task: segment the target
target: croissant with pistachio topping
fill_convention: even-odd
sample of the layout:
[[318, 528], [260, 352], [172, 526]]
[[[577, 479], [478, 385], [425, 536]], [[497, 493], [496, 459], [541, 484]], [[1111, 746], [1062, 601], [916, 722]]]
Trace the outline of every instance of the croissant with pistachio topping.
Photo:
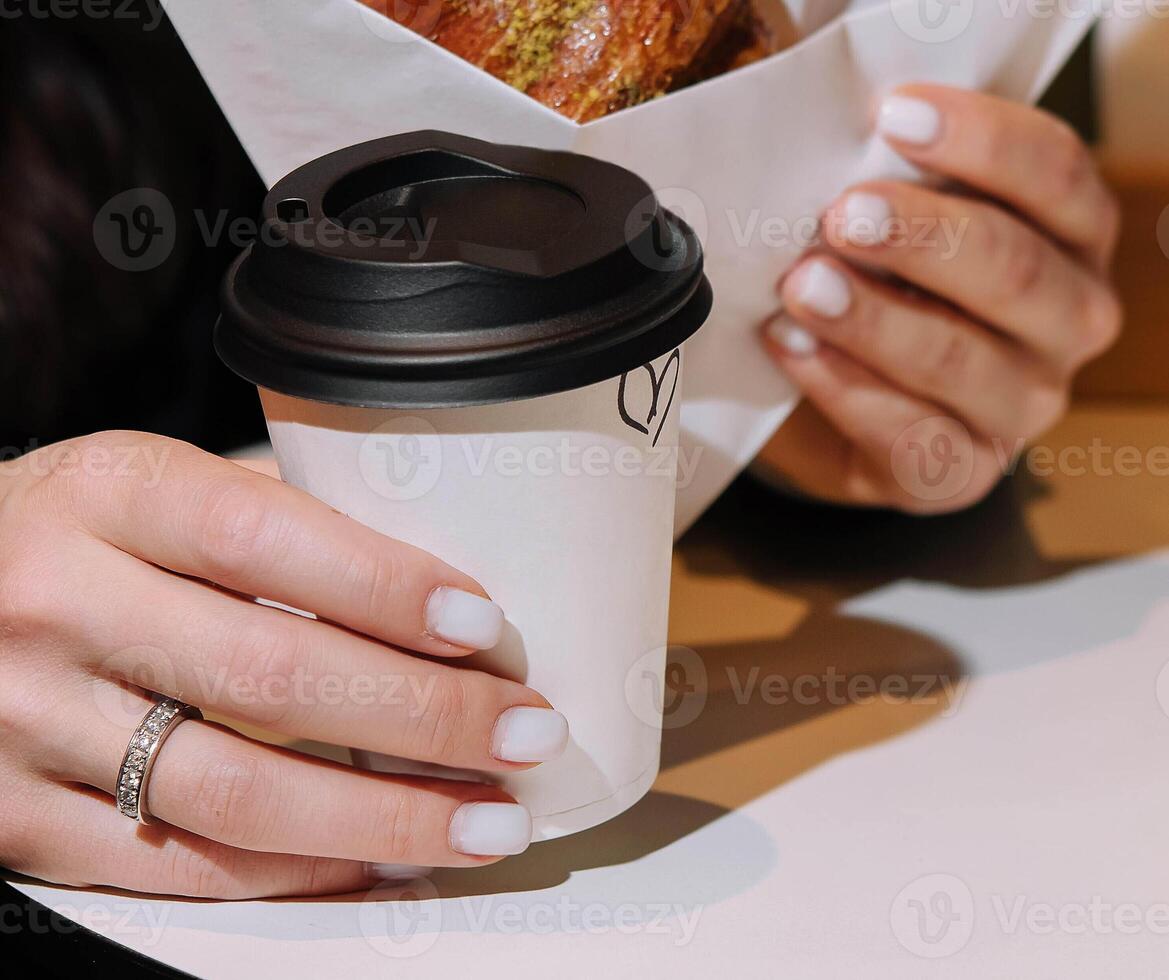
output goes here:
[[773, 34], [749, 0], [361, 0], [367, 4], [575, 121], [588, 121], [760, 58], [776, 49]]

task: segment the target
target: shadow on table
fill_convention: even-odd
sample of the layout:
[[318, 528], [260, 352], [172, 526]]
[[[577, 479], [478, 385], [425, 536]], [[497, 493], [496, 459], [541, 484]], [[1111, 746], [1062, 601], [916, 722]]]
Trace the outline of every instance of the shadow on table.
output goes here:
[[998, 588], [1028, 584], [1053, 578], [1092, 563], [1051, 560], [1040, 553], [1026, 524], [1026, 507], [1051, 493], [1038, 479], [1022, 473], [1005, 481], [979, 505], [959, 513], [929, 517], [916, 517], [893, 512], [835, 507], [780, 495], [749, 476], [741, 477], [682, 540], [678, 550], [686, 565], [701, 575], [744, 574], [798, 596], [828, 604], [907, 576], [970, 588]]
[[[709, 802], [653, 790], [640, 803], [610, 821], [587, 832], [540, 843], [523, 854], [486, 868], [470, 871], [437, 871], [432, 880], [443, 898], [538, 892], [560, 886], [573, 879], [570, 893], [579, 904], [593, 900], [612, 903], [612, 877], [579, 874], [598, 869], [619, 869], [621, 900], [647, 906], [667, 899], [687, 906], [711, 904], [750, 888], [776, 864], [775, 846], [767, 833], [749, 817]], [[693, 833], [722, 819], [713, 837], [693, 838]]]
[[[679, 556], [690, 570], [704, 577], [741, 576], [801, 602], [806, 610], [791, 632], [771, 640], [710, 645], [672, 650], [668, 672], [663, 769], [668, 769], [758, 737], [805, 724], [883, 692], [891, 703], [899, 696], [916, 710], [884, 712], [876, 729], [841, 728], [798, 762], [776, 759], [773, 787], [839, 753], [895, 735], [953, 707], [968, 671], [961, 655], [937, 636], [845, 610], [848, 600], [904, 578], [941, 581], [965, 587], [1002, 587], [1058, 576], [1078, 566], [1044, 560], [1035, 549], [1023, 521], [1022, 504], [1043, 489], [1023, 480], [1008, 482], [982, 504], [966, 513], [925, 519], [893, 513], [836, 508], [777, 494], [748, 476], [740, 479], [680, 543]], [[689, 707], [698, 689], [704, 692], [700, 708]], [[734, 774], [736, 783], [756, 783], [739, 773]]]
[[[790, 632], [772, 640], [675, 650], [669, 670], [663, 772], [772, 733], [816, 722], [815, 735], [793, 742], [789, 758], [737, 752], [736, 759], [752, 758], [751, 772], [736, 772], [718, 797], [738, 805], [845, 751], [882, 741], [956, 708], [969, 674], [1017, 669], [1132, 634], [1152, 606], [1169, 592], [1169, 564], [1141, 560], [1053, 560], [1040, 553], [1025, 522], [1026, 506], [1049, 492], [1036, 478], [1023, 474], [1005, 482], [979, 506], [959, 514], [928, 518], [837, 508], [781, 496], [747, 476], [739, 480], [679, 545], [679, 557], [697, 577], [743, 577], [792, 599], [805, 610]], [[904, 692], [904, 704], [882, 697], [886, 711], [867, 712], [865, 726], [826, 716], [865, 699], [871, 690]], [[831, 697], [825, 692], [829, 675], [847, 691], [848, 677], [864, 682], [854, 696]], [[800, 677], [819, 685], [803, 703], [794, 695]], [[700, 686], [707, 692], [700, 712], [686, 708]], [[779, 697], [767, 698], [761, 677], [778, 686]], [[689, 601], [703, 601], [701, 585], [689, 590]], [[695, 670], [704, 674], [701, 685], [690, 683]], [[671, 725], [671, 715], [681, 715], [685, 724]]]

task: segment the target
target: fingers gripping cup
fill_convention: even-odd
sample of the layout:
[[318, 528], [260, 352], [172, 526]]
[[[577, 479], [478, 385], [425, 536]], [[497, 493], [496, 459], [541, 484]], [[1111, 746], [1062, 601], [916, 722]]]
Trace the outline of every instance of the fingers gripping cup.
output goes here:
[[[689, 227], [659, 206], [645, 182], [622, 168], [583, 156], [492, 144], [432, 131], [385, 138], [330, 154], [288, 175], [264, 201], [264, 232], [227, 273], [215, 345], [227, 364], [259, 387], [282, 478], [379, 531], [424, 548], [479, 579], [509, 616], [501, 644], [458, 664], [514, 678], [542, 692], [569, 720], [573, 739], [562, 757], [523, 773], [494, 777], [533, 813], [536, 840], [556, 837], [599, 824], [634, 804], [651, 786], [658, 769], [684, 341], [702, 325], [712, 305], [698, 241]], [[389, 771], [434, 772], [436, 768], [355, 752], [357, 764]]]

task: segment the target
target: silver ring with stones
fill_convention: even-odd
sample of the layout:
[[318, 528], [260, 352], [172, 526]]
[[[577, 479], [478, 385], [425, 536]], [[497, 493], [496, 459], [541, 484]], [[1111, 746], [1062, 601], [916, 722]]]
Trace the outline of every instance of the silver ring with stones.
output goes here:
[[151, 708], [135, 731], [125, 752], [118, 775], [116, 794], [118, 809], [122, 814], [143, 824], [155, 823], [146, 806], [147, 788], [156, 758], [164, 742], [179, 724], [186, 719], [202, 720], [201, 710], [176, 699], [165, 698]]

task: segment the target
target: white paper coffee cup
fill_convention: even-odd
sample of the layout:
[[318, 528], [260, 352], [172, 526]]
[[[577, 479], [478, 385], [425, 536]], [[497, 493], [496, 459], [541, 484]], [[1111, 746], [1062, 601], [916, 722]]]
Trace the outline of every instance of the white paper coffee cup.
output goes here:
[[357, 763], [384, 770], [498, 781], [533, 813], [536, 839], [556, 837], [597, 824], [632, 805], [652, 785], [658, 766], [684, 343], [704, 322], [713, 302], [694, 230], [661, 206], [642, 179], [622, 168], [578, 155], [502, 146], [425, 131], [340, 150], [297, 170], [274, 187], [264, 204], [265, 231], [227, 275], [215, 345], [226, 363], [259, 387], [283, 478], [379, 532], [425, 549], [478, 580], [508, 616], [503, 642], [451, 667], [491, 671], [524, 683], [546, 697], [568, 720], [571, 740], [564, 756], [521, 773], [486, 775], [355, 753]]
[[[572, 741], [562, 757], [525, 772], [475, 777], [497, 782], [532, 812], [535, 840], [558, 837], [599, 824], [631, 806], [649, 789], [658, 771], [675, 489], [681, 352], [626, 375], [623, 399], [619, 377], [569, 392], [504, 404], [423, 411], [372, 409], [325, 404], [263, 390], [262, 399], [283, 479], [384, 534], [428, 550], [476, 578], [507, 614], [505, 638], [497, 648], [457, 663], [521, 681], [544, 695], [569, 721]], [[355, 751], [357, 764], [384, 771], [453, 775], [450, 770]], [[624, 420], [621, 410], [648, 431], [644, 432]]]

